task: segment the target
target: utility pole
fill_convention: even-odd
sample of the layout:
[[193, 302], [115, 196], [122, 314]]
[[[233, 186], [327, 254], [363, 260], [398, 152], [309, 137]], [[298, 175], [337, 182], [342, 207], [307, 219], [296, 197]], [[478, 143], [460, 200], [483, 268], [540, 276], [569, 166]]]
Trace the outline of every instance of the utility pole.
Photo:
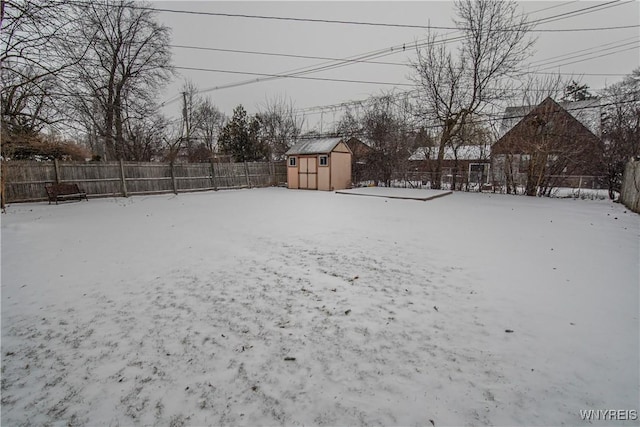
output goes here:
[[183, 122], [184, 126], [183, 128], [184, 136], [183, 140], [186, 141], [187, 148], [187, 152], [191, 154], [190, 132], [190, 128], [189, 117], [187, 107], [187, 91], [182, 92], [183, 96]]

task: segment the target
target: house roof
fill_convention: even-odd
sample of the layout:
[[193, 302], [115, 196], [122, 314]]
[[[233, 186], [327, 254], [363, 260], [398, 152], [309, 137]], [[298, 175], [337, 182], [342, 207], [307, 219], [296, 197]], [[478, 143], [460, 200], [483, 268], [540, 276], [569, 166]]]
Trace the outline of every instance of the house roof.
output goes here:
[[[516, 153], [524, 153], [536, 148], [531, 145], [536, 136], [542, 134], [547, 135], [547, 143], [555, 149], [559, 149], [572, 141], [580, 141], [582, 146], [588, 145], [595, 146], [599, 143], [599, 138], [580, 120], [551, 98], [546, 98], [543, 102], [533, 108], [525, 115], [517, 118], [517, 123], [506, 131], [492, 146], [493, 154]], [[573, 104], [574, 112], [577, 107]]]
[[[457, 160], [487, 160], [490, 156], [490, 146], [472, 145], [465, 145], [457, 147], [457, 152], [454, 152], [453, 148], [449, 146], [445, 147], [444, 160], [455, 160], [457, 155]], [[437, 159], [438, 153], [438, 147], [432, 146], [434, 147], [419, 147], [408, 159], [417, 161], [429, 159], [433, 160]]]
[[370, 146], [370, 141], [353, 137], [345, 141], [346, 144], [352, 152], [353, 156], [360, 157], [365, 156], [375, 150]]
[[[601, 135], [601, 107], [599, 98], [597, 98], [580, 101], [573, 101], [555, 102], [561, 107], [593, 133], [596, 137]], [[546, 101], [546, 99], [541, 104], [533, 105], [511, 107], [507, 107], [504, 112], [500, 130], [500, 136], [503, 136], [533, 110]]]
[[304, 140], [298, 142], [285, 153], [285, 155], [294, 155], [317, 154], [324, 154], [329, 153], [334, 150], [337, 145], [341, 142], [343, 142], [343, 138], [337, 137], [335, 138], [323, 138]]

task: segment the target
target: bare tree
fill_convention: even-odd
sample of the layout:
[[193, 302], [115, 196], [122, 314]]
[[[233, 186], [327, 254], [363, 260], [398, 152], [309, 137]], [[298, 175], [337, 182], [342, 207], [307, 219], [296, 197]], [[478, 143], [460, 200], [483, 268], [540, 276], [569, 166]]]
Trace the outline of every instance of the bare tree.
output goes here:
[[[549, 195], [551, 189], [560, 185], [566, 176], [579, 175], [599, 175], [602, 171], [602, 144], [599, 138], [567, 111], [550, 98], [548, 98], [527, 114], [512, 128], [492, 146], [492, 156], [503, 163], [507, 182], [507, 191], [515, 190], [518, 184], [524, 184], [525, 194], [530, 196], [541, 195]], [[519, 171], [517, 177], [515, 171]]]
[[216, 151], [217, 147], [218, 138], [225, 123], [226, 117], [213, 103], [210, 98], [203, 98], [199, 93], [199, 88], [191, 80], [186, 80], [183, 85], [182, 90], [182, 127], [181, 134], [182, 138], [179, 143], [178, 151], [182, 151], [187, 158], [189, 162], [209, 162]]
[[[451, 190], [462, 190], [464, 188], [469, 192], [469, 177], [466, 169], [462, 169], [463, 166], [467, 167], [471, 156], [477, 156], [476, 160], [489, 160], [490, 134], [489, 130], [477, 122], [471, 120], [463, 126], [458, 134], [451, 139], [452, 166], [452, 175]], [[478, 177], [478, 182], [482, 183], [486, 175]], [[481, 185], [477, 188], [481, 191]], [[485, 173], [483, 167], [482, 174]], [[460, 176], [460, 181], [457, 180]]]
[[511, 98], [510, 104], [520, 106], [534, 106], [539, 104], [545, 99], [549, 97], [553, 99], [560, 99], [563, 95], [567, 87], [571, 84], [569, 78], [565, 78], [560, 74], [547, 74], [543, 75], [535, 74], [525, 74], [520, 79], [520, 85], [516, 92], [519, 96]]
[[198, 87], [192, 80], [185, 80], [181, 91], [183, 100], [182, 107], [182, 140], [181, 144], [186, 152], [187, 157], [190, 162], [192, 161], [195, 153], [195, 149], [197, 145], [195, 134], [195, 130], [199, 127], [199, 116], [197, 112], [199, 108], [199, 104], [200, 100], [198, 96]]
[[[512, 128], [533, 109], [547, 98], [558, 99], [563, 96], [567, 87], [574, 77], [564, 77], [559, 74], [523, 74], [518, 77], [518, 86], [510, 97], [506, 101], [507, 107], [501, 121], [490, 121], [491, 130], [495, 140], [501, 137]], [[520, 154], [513, 152], [507, 151], [493, 157], [499, 161], [494, 163], [492, 171], [494, 182], [506, 185], [506, 192], [516, 194], [520, 184], [526, 184], [518, 179], [522, 177], [519, 166], [528, 168], [530, 164], [526, 157], [521, 161]]]
[[334, 132], [336, 136], [348, 138], [362, 136], [361, 117], [358, 117], [349, 107], [345, 112], [337, 124]]
[[45, 127], [60, 124], [64, 117], [61, 111], [61, 105], [66, 93], [61, 90], [64, 72], [80, 61], [86, 52], [86, 46], [78, 45], [72, 35], [72, 24], [77, 16], [71, 6], [62, 2], [50, 0], [35, 1], [3, 0], [1, 4], [2, 8], [1, 30], [2, 38], [0, 57], [0, 78], [2, 86], [1, 97], [3, 143], [34, 140]]
[[270, 152], [269, 156], [271, 160], [282, 160], [286, 152], [297, 140], [302, 132], [303, 120], [296, 115], [292, 100], [287, 101], [282, 97], [277, 97], [266, 101], [256, 116], [259, 122], [261, 139]]
[[124, 159], [126, 121], [133, 117], [138, 119], [149, 114], [156, 94], [160, 87], [166, 83], [172, 74], [170, 63], [169, 36], [170, 30], [156, 21], [152, 10], [139, 6], [144, 5], [131, 0], [103, 1], [76, 4], [81, 17], [77, 22], [77, 32], [90, 48], [87, 56], [76, 69], [76, 82], [85, 95], [76, 98], [76, 105], [91, 121], [104, 141], [109, 158]]
[[423, 120], [439, 125], [441, 129], [435, 171], [432, 183], [432, 188], [440, 188], [442, 162], [444, 158], [445, 148], [461, 130], [472, 115], [479, 115], [485, 108], [498, 100], [505, 98], [510, 88], [509, 78], [514, 77], [518, 66], [529, 56], [533, 40], [526, 38], [531, 27], [524, 15], [518, 12], [515, 2], [492, 0], [481, 1], [463, 0], [456, 3], [458, 19], [454, 22], [464, 36], [458, 51], [454, 53], [438, 40], [438, 35], [432, 31], [428, 32], [426, 48], [418, 49], [417, 61], [413, 65], [416, 72], [413, 80], [418, 84], [420, 103], [424, 108], [420, 115]]
[[362, 133], [373, 150], [367, 157], [368, 173], [377, 180], [389, 185], [394, 174], [406, 178], [406, 174], [409, 163], [409, 158], [416, 147], [414, 135], [411, 131], [411, 117], [410, 106], [407, 100], [395, 97], [391, 94], [371, 97], [366, 104], [365, 111], [361, 120]]
[[162, 141], [166, 134], [168, 124], [164, 117], [156, 115], [146, 117], [127, 121], [126, 124], [123, 152], [125, 158], [132, 161], [148, 162], [158, 158], [162, 152], [163, 146]]
[[614, 199], [617, 193], [621, 192], [622, 178], [626, 163], [632, 158], [640, 156], [640, 69], [639, 67], [621, 81], [605, 89], [602, 95], [605, 101], [605, 106], [603, 110], [603, 123], [604, 157], [606, 165], [607, 181], [610, 199]]
[[195, 130], [200, 146], [208, 155], [209, 160], [212, 155], [218, 151], [218, 139], [225, 124], [226, 120], [225, 116], [213, 103], [211, 99], [207, 97], [201, 100], [198, 106], [198, 126]]

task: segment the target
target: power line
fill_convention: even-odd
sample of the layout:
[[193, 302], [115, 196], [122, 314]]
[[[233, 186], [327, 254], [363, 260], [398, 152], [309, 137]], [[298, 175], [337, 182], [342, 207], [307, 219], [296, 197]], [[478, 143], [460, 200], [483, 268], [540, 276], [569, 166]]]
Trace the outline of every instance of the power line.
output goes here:
[[[282, 78], [295, 77], [296, 74], [307, 74], [328, 69], [335, 68], [342, 64], [334, 64], [334, 65], [311, 68], [306, 68], [299, 72], [298, 71], [272, 74], [226, 70], [206, 69], [202, 68], [182, 67], [176, 67], [180, 69], [206, 71], [250, 75], [258, 75], [266, 78], [252, 79], [247, 81], [235, 83], [223, 86], [219, 86], [208, 90], [235, 87], [247, 84]], [[310, 80], [321, 80], [341, 82], [356, 82], [352, 80], [348, 80], [319, 78], [306, 78]], [[382, 49], [366, 55], [360, 55], [360, 57], [382, 54], [390, 54], [388, 49]], [[590, 50], [600, 46], [609, 46], [617, 42], [613, 42], [602, 45], [595, 46], [591, 48], [579, 50], [575, 52], [582, 52]], [[179, 99], [179, 94], [161, 104], [164, 106]], [[574, 58], [599, 52], [591, 52], [567, 58]], [[358, 82], [374, 84], [383, 82], [363, 81]], [[354, 59], [346, 58], [343, 65], [345, 65], [350, 61], [354, 61]], [[626, 43], [609, 49], [617, 48], [617, 47], [629, 45], [631, 43]], [[388, 84], [411, 86], [410, 84], [405, 84], [383, 83]], [[441, 43], [447, 43], [447, 39], [437, 41]], [[536, 73], [536, 71], [527, 71], [524, 73]], [[546, 73], [542, 72], [541, 74], [560, 74], [558, 73]], [[619, 51], [609, 53], [612, 54], [619, 53]], [[201, 89], [200, 93], [207, 91]], [[557, 58], [555, 56], [547, 59]], [[512, 91], [519, 91], [517, 88]], [[587, 58], [587, 60], [596, 58]], [[555, 67], [546, 67], [550, 69]], [[562, 63], [557, 66], [562, 66]], [[394, 47], [390, 49], [393, 51]], [[570, 73], [573, 75], [577, 73]], [[623, 39], [622, 41], [629, 39]]]
[[[270, 81], [282, 78], [289, 78], [342, 67], [353, 64], [356, 61], [361, 61], [365, 59], [378, 58], [406, 51], [406, 44], [373, 51], [349, 57], [337, 61], [331, 61], [323, 63], [310, 67], [305, 67], [278, 73], [275, 75], [268, 76], [263, 78], [247, 80], [200, 90], [198, 93], [204, 93], [216, 90], [227, 89], [260, 82]], [[454, 37], [449, 39], [443, 38], [436, 41], [437, 44], [443, 44], [455, 40], [463, 38], [461, 37]], [[409, 45], [409, 49], [421, 47], [427, 43], [418, 43], [417, 40], [413, 46]], [[165, 105], [171, 102], [175, 102], [178, 98], [176, 96], [162, 103]]]
[[361, 60], [316, 56], [300, 55], [270, 52], [250, 51], [246, 50], [230, 49], [208, 47], [181, 45], [169, 45], [169, 47], [187, 49], [210, 51], [232, 53], [259, 55], [279, 57], [284, 57], [304, 59], [322, 60], [329, 61], [344, 61], [356, 63], [365, 63], [387, 65], [406, 66], [406, 63], [393, 62], [375, 61]]
[[[321, 112], [329, 110], [329, 111], [352, 106], [364, 105], [370, 98], [364, 99], [347, 101], [339, 103], [324, 105], [305, 107], [295, 110], [299, 113], [309, 113], [318, 114]], [[552, 92], [552, 90], [547, 89], [525, 88], [519, 87], [521, 88], [511, 88], [507, 89], [503, 88], [499, 89], [494, 88], [490, 88], [490, 90], [500, 90], [514, 93], [529, 92]], [[415, 99], [415, 94], [420, 91], [417, 89], [407, 91], [403, 91], [395, 94], [385, 95], [381, 95], [381, 97], [388, 96], [392, 98], [398, 98], [410, 96]], [[603, 89], [590, 89], [590, 90], [597, 93]], [[558, 92], [564, 89], [558, 88], [557, 91]]]
[[639, 46], [635, 46], [633, 47], [616, 51], [603, 54], [588, 58], [581, 59], [579, 60], [561, 64], [559, 64], [547, 67], [540, 69], [540, 71], [548, 70], [557, 67], [568, 65], [600, 58], [620, 53], [633, 50], [637, 51]]
[[[301, 113], [309, 113], [316, 110], [318, 113], [327, 110], [334, 110], [338, 108], [344, 108], [353, 105], [362, 105], [369, 99], [361, 99], [359, 100], [355, 100], [332, 104], [300, 108], [297, 111]], [[557, 75], [574, 76], [581, 76], [585, 75], [594, 76], [625, 76], [629, 73], [569, 73], [555, 72], [533, 71], [523, 71], [523, 74]], [[528, 89], [520, 87], [521, 88], [499, 89], [505, 91], [509, 91], [514, 93], [527, 92], [546, 92], [550, 90], [546, 89]], [[413, 90], [405, 91], [395, 94], [383, 96], [399, 97], [408, 95], [419, 91], [415, 89]], [[590, 89], [596, 93], [603, 89]], [[613, 52], [607, 55], [618, 53], [625, 51], [625, 50], [618, 52]], [[588, 58], [584, 60], [594, 59], [596, 58]], [[569, 64], [561, 64], [557, 66], [567, 65]], [[582, 61], [573, 61], [577, 63]], [[549, 69], [554, 67], [548, 67]]]
[[609, 76], [614, 77], [622, 77], [627, 75], [630, 73], [584, 73], [556, 72], [530, 71], [529, 74], [544, 75], [553, 75], [576, 76], [592, 76], [605, 77]]
[[212, 72], [232, 74], [251, 75], [256, 76], [276, 78], [292, 78], [308, 80], [312, 80], [338, 82], [372, 84], [388, 85], [407, 86], [415, 86], [412, 84], [406, 83], [390, 82], [368, 81], [361, 80], [339, 79], [330, 78], [310, 77], [295, 75], [271, 74], [239, 71], [190, 67], [173, 67], [179, 69], [197, 71]]
[[618, 43], [627, 42], [631, 40], [636, 41], [640, 40], [638, 35], [626, 38], [611, 42], [599, 45], [589, 47], [589, 48], [577, 50], [546, 58], [530, 62], [530, 65], [540, 63], [545, 63], [554, 59], [558, 58], [567, 59], [567, 55], [570, 55], [578, 53], [590, 51], [597, 48], [610, 46]]
[[[334, 64], [320, 65], [315, 68], [311, 68], [292, 70], [285, 72], [278, 73], [279, 77], [267, 77], [269, 78], [251, 80], [213, 87], [199, 91], [199, 93], [205, 93], [210, 91], [237, 87], [250, 84], [272, 80], [274, 79], [287, 77], [293, 74], [303, 75], [350, 65], [354, 63], [365, 63], [368, 57], [362, 56], [358, 58], [348, 58], [342, 59], [326, 58], [332, 61], [341, 61], [340, 63]], [[590, 13], [608, 8], [629, 3], [620, 3], [620, 0], [614, 0], [604, 4], [592, 6], [539, 19], [530, 23], [543, 23], [551, 19], [565, 19], [587, 13]], [[440, 41], [438, 43], [445, 43], [462, 40], [465, 36], [460, 36]], [[386, 56], [393, 53], [393, 46], [391, 52], [383, 53], [375, 57]], [[173, 102], [178, 98], [174, 97], [164, 103]], [[406, 46], [402, 46], [404, 52]], [[415, 48], [419, 47], [416, 42]], [[242, 51], [248, 53], [251, 51]], [[232, 51], [231, 49], [226, 51]]]
[[[528, 116], [530, 112], [506, 116], [502, 114], [489, 114], [488, 117], [468, 121], [467, 124], [471, 125], [489, 123], [499, 121], [517, 119], [522, 119]], [[633, 103], [640, 103], [636, 100], [628, 100], [626, 101], [611, 102], [607, 103], [573, 108], [562, 108], [570, 114], [574, 111], [585, 110], [597, 108], [605, 108], [611, 106], [615, 106]], [[427, 124], [406, 129], [409, 131], [419, 131], [425, 129], [439, 129], [444, 126], [441, 124]], [[314, 138], [326, 136], [333, 136], [335, 133], [325, 133], [320, 135], [316, 134], [309, 136], [309, 138]], [[356, 132], [354, 135], [364, 136], [364, 132]], [[562, 111], [556, 111], [552, 114], [558, 114]]]
[[[354, 62], [364, 62], [360, 59], [344, 58], [342, 63], [325, 65], [314, 67], [295, 70], [276, 74], [268, 74], [222, 70], [218, 70], [218, 72], [227, 72], [233, 74], [260, 75], [267, 78], [261, 79], [254, 79], [246, 81], [238, 82], [206, 89], [199, 91], [199, 93], [205, 93], [209, 91], [230, 88], [282, 78], [293, 78], [297, 76], [323, 71], [349, 65]], [[386, 56], [393, 53], [393, 46], [390, 51], [384, 50], [375, 52], [370, 55], [361, 55], [360, 58], [376, 56], [374, 57]], [[578, 57], [625, 46], [636, 43], [632, 42], [608, 48], [575, 56], [566, 59], [578, 58]], [[617, 42], [613, 42], [606, 44], [577, 51], [578, 52], [588, 51], [601, 46], [608, 46]], [[164, 102], [163, 106], [178, 99], [175, 97], [170, 100]], [[310, 80], [328, 80], [317, 78], [306, 78]], [[553, 58], [544, 59], [542, 64], [538, 65], [548, 65], [544, 62]], [[445, 43], [452, 39], [438, 41], [441, 43]], [[621, 52], [622, 51], [610, 52], [609, 55]], [[559, 64], [556, 66], [568, 65], [571, 63]], [[177, 68], [190, 69], [189, 67], [175, 67]], [[400, 85], [409, 86], [409, 84], [397, 84]], [[535, 71], [527, 71], [530, 73], [535, 73]], [[548, 67], [542, 70], [551, 69]], [[334, 79], [337, 82], [342, 80]], [[421, 45], [416, 44], [416, 48]], [[558, 61], [552, 61], [548, 63], [557, 62]], [[587, 58], [587, 60], [596, 58]]]
[[[244, 14], [217, 12], [191, 11], [190, 10], [161, 8], [141, 6], [126, 6], [128, 7], [159, 12], [183, 14], [203, 16], [211, 16], [252, 19], [298, 22], [351, 25], [403, 28], [446, 30], [468, 30], [469, 28], [462, 28], [450, 26], [419, 25], [415, 24], [403, 24], [361, 21], [343, 20], [336, 20], [313, 18], [283, 17], [282, 16], [262, 15]], [[639, 28], [639, 24], [634, 25], [618, 26], [565, 29], [533, 29], [530, 31], [539, 32], [571, 32], [598, 31]], [[568, 15], [578, 16], [576, 14], [581, 11], [605, 6], [620, 0], [601, 5], [593, 6], [579, 10], [560, 14], [561, 16]], [[548, 17], [531, 22], [536, 23], [548, 19], [555, 17]], [[515, 29], [503, 29], [499, 31], [515, 31]]]
[[[307, 59], [318, 59], [330, 61], [339, 61], [345, 64], [355, 63], [376, 64], [402, 66], [409, 66], [409, 63], [374, 61], [360, 59], [336, 58], [313, 56], [299, 55], [269, 52], [250, 51], [242, 50], [182, 45], [170, 45], [170, 47], [201, 50], [260, 55], [280, 57], [287, 57]], [[609, 46], [624, 41], [634, 39], [635, 41], [611, 47], [612, 48], [586, 53], [591, 54], [609, 50], [634, 44], [638, 42], [636, 37], [632, 37], [613, 42], [604, 44], [555, 56], [548, 58], [531, 62], [529, 66], [536, 64], [542, 66], [557, 62], [580, 57], [581, 55], [566, 57], [570, 54], [589, 51], [598, 47]], [[612, 76], [623, 76], [626, 74], [620, 73], [587, 73], [583, 75]], [[278, 73], [285, 76], [297, 70], [289, 72]], [[247, 83], [254, 83], [256, 80], [252, 80]], [[530, 73], [536, 74], [535, 71]], [[542, 74], [550, 74], [548, 73], [539, 73]], [[418, 44], [413, 47], [418, 47]], [[315, 71], [315, 69], [308, 72]]]
[[572, 0], [574, 1], [565, 2], [561, 2], [563, 3], [552, 6], [547, 7], [540, 9], [535, 10], [531, 12], [529, 12], [529, 15], [533, 14], [552, 9], [556, 8], [561, 7], [567, 6], [573, 3], [576, 3], [580, 0]]
[[[349, 65], [360, 62], [375, 62], [369, 61], [363, 58], [379, 57], [400, 52], [392, 47], [390, 51], [384, 50], [372, 53], [367, 56], [363, 55], [359, 57], [342, 59], [328, 58], [327, 59], [334, 62], [338, 61], [338, 63], [322, 64], [306, 68], [273, 74], [269, 74], [231, 70], [198, 69], [189, 67], [177, 67], [178, 69], [208, 71], [235, 74], [239, 74], [259, 76], [264, 78], [233, 83], [201, 91], [200, 92], [225, 88], [241, 86], [247, 84], [282, 78], [299, 78], [303, 75], [336, 68]], [[608, 8], [625, 4], [615, 0], [604, 4], [592, 6], [539, 19], [531, 22], [539, 24], [548, 22], [551, 20], [557, 20], [577, 16], [581, 14], [590, 13]], [[375, 84], [379, 82], [336, 79], [316, 78], [311, 78], [307, 77], [304, 79], [313, 80], [320, 80], [341, 82], [364, 83]], [[446, 43], [453, 40], [459, 40], [465, 37], [455, 37], [451, 39], [438, 42]], [[404, 84], [400, 83], [399, 86], [412, 86], [409, 84]], [[165, 105], [170, 101], [166, 101], [162, 104]], [[379, 83], [384, 84], [394, 84], [381, 82]], [[144, 7], [131, 6], [144, 9]], [[179, 99], [175, 97], [170, 100]], [[194, 12], [193, 13], [198, 14], [201, 12]]]
[[613, 0], [606, 3], [592, 6], [581, 9], [576, 10], [563, 13], [553, 16], [539, 19], [530, 23], [539, 24], [545, 24], [547, 23], [583, 15], [604, 10], [613, 7], [617, 7], [631, 2], [634, 0], [630, 0], [626, 2], [620, 2], [620, 0]]

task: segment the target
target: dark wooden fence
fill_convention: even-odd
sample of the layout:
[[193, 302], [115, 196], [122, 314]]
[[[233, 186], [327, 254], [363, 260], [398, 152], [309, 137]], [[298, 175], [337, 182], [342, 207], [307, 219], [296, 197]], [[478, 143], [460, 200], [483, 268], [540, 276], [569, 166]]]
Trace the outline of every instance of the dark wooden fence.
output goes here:
[[131, 195], [173, 193], [225, 189], [272, 186], [286, 183], [286, 166], [284, 162], [238, 163], [150, 163], [128, 162], [63, 162], [9, 161], [2, 162], [5, 203], [46, 200], [45, 183], [77, 183], [91, 197], [127, 196]]
[[627, 163], [624, 173], [621, 192], [620, 201], [627, 207], [636, 213], [640, 213], [640, 161], [636, 160], [632, 160]]

